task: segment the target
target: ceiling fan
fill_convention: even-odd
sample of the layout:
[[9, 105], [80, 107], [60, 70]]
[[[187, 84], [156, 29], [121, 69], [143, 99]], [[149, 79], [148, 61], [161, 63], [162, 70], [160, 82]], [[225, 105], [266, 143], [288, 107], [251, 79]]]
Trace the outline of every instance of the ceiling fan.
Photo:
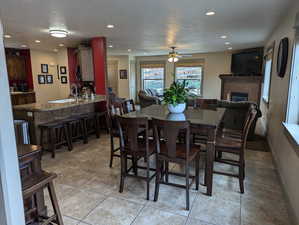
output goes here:
[[173, 49], [169, 52], [168, 57], [168, 61], [171, 62], [176, 62], [180, 59], [178, 58], [187, 57], [192, 57], [192, 55], [188, 54], [190, 55], [186, 54], [180, 54], [174, 50], [177, 48], [175, 47], [174, 46], [169, 48]]

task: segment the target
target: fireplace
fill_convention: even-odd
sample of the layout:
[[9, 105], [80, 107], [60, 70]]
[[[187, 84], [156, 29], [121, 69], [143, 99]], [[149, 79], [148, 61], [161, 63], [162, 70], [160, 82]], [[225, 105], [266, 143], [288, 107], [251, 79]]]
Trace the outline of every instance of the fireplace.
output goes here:
[[230, 100], [233, 101], [237, 102], [244, 101], [248, 101], [248, 93], [238, 92], [231, 92], [230, 95]]
[[221, 75], [219, 76], [221, 80], [221, 99], [231, 101], [250, 101], [259, 104], [261, 91], [261, 86], [262, 76], [236, 76], [231, 74], [227, 74], [225, 75]]

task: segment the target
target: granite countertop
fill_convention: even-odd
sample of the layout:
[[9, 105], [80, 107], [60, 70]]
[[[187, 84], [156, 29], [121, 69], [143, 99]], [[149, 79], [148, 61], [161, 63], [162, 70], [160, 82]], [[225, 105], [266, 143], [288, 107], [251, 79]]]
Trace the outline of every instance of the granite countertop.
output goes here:
[[77, 101], [72, 102], [60, 103], [36, 103], [19, 105], [13, 106], [13, 109], [17, 111], [28, 111], [35, 112], [33, 111], [39, 112], [46, 111], [50, 111], [68, 108], [83, 105], [101, 102], [106, 100], [106, 96], [98, 95], [93, 99], [81, 99]]
[[24, 92], [17, 91], [15, 92], [10, 92], [11, 95], [18, 95], [31, 94], [36, 93], [34, 91]]

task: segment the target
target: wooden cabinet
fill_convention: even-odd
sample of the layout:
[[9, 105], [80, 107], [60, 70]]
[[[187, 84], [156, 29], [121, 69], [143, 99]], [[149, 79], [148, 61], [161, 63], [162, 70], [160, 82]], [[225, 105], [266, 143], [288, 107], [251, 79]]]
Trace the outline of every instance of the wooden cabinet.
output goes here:
[[85, 47], [79, 47], [79, 58], [81, 73], [82, 77], [82, 81], [94, 81], [94, 77], [93, 62], [92, 52], [91, 48]]
[[24, 92], [24, 93], [11, 94], [11, 99], [12, 105], [19, 105], [26, 104], [35, 103], [36, 101], [35, 93], [33, 92], [27, 92], [29, 93]]
[[20, 81], [24, 81], [27, 79], [26, 72], [26, 64], [24, 56], [20, 55], [21, 54], [17, 51], [10, 50], [6, 50], [6, 58], [7, 68], [9, 79], [9, 80]]

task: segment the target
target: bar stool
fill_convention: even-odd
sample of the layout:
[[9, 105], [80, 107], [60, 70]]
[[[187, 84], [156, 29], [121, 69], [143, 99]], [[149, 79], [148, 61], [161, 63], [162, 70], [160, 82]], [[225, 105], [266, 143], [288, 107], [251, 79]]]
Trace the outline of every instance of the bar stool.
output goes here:
[[[40, 146], [41, 144], [43, 150], [46, 150], [51, 152], [52, 154], [52, 158], [55, 158], [55, 152], [56, 148], [61, 146], [62, 145], [67, 145], [70, 152], [73, 149], [67, 125], [65, 121], [63, 120], [59, 120], [61, 121], [56, 121], [43, 124], [39, 125], [41, 133], [40, 134]], [[48, 143], [47, 143], [49, 147], [48, 149], [45, 148], [44, 137], [44, 133], [48, 131]]]
[[[22, 188], [23, 198], [24, 200], [30, 198], [35, 198], [38, 192], [47, 188], [50, 196], [51, 201], [54, 211], [54, 215], [50, 216], [50, 217], [43, 215], [37, 215], [38, 217], [38, 224], [41, 224], [46, 225], [54, 223], [58, 225], [63, 225], [62, 215], [61, 214], [58, 203], [57, 197], [56, 195], [54, 186], [53, 181], [57, 176], [57, 175], [53, 173], [48, 173], [43, 171], [40, 173], [35, 175], [29, 176], [22, 182]], [[32, 210], [34, 211], [38, 212], [36, 208]]]
[[65, 120], [66, 123], [68, 128], [70, 137], [69, 138], [72, 143], [78, 140], [78, 139], [82, 139], [84, 144], [88, 143], [87, 138], [87, 133], [84, 125], [84, 121], [83, 121], [81, 116], [74, 116]]
[[97, 113], [93, 112], [89, 112], [91, 113], [86, 113], [79, 115], [78, 114], [78, 118], [80, 118], [83, 123], [83, 127], [86, 135], [86, 144], [88, 141], [88, 136], [94, 134], [95, 134], [97, 138], [100, 138], [100, 134], [98, 118]]

